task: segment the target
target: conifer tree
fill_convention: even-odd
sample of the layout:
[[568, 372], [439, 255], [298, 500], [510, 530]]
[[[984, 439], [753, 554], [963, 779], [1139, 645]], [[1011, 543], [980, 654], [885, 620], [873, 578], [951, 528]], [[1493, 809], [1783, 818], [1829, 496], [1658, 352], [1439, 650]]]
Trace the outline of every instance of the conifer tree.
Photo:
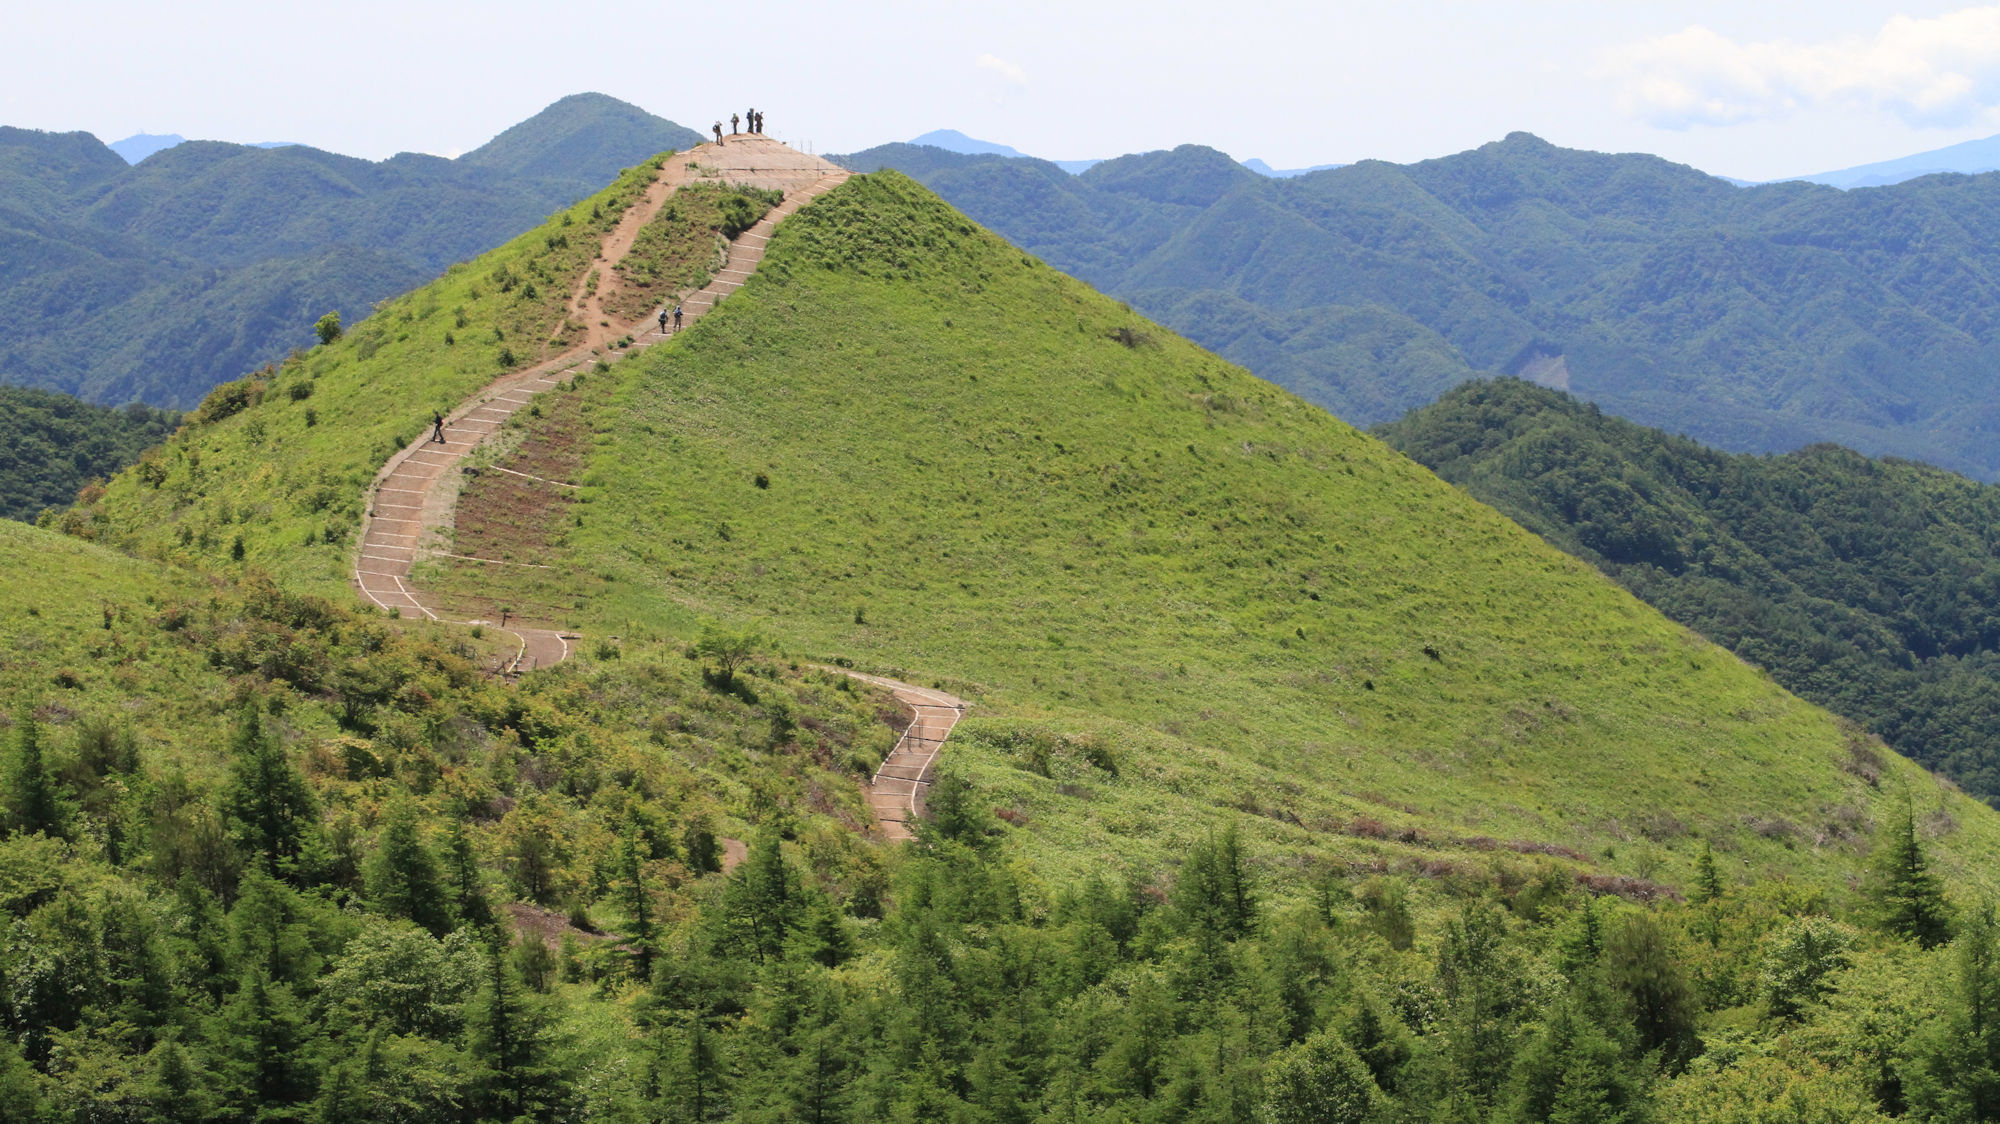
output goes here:
[[1623, 1003], [1642, 1052], [1656, 1052], [1662, 1070], [1677, 1074], [1698, 1051], [1697, 1024], [1700, 1002], [1674, 954], [1666, 929], [1648, 913], [1626, 916], [1607, 941], [1604, 955], [1605, 981]]
[[696, 1124], [720, 1118], [727, 1105], [723, 1066], [715, 1036], [698, 1017], [691, 1017], [662, 1029], [656, 1041], [653, 1082], [658, 1092], [658, 1118], [673, 1124]]
[[548, 1037], [549, 1015], [541, 1001], [523, 991], [501, 946], [496, 941], [489, 949], [486, 983], [468, 1011], [468, 1051], [473, 1068], [472, 1099], [483, 1118], [516, 1119], [545, 1119], [556, 1097], [559, 1072], [550, 1064]]
[[1590, 1001], [1574, 991], [1571, 995], [1557, 1001], [1542, 1027], [1517, 1056], [1508, 1089], [1509, 1099], [1497, 1119], [1513, 1124], [1629, 1124], [1646, 1119], [1645, 1080], [1620, 1045], [1589, 1013]]
[[1911, 1119], [1947, 1121], [2000, 1121], [2000, 929], [1990, 902], [1969, 918], [1954, 942], [1956, 984], [1942, 1016], [1923, 1028], [1911, 1043], [1902, 1076]]
[[458, 922], [481, 929], [491, 928], [496, 921], [479, 868], [470, 836], [461, 820], [453, 818], [449, 825], [444, 854], [444, 864]]
[[1939, 879], [1929, 868], [1927, 857], [1917, 833], [1913, 806], [1907, 795], [1900, 803], [1900, 812], [1887, 828], [1888, 836], [1878, 847], [1871, 895], [1879, 924], [1887, 931], [1917, 942], [1928, 950], [1949, 938], [1949, 916]]
[[450, 910], [436, 861], [420, 839], [415, 808], [406, 801], [393, 805], [384, 820], [380, 840], [366, 867], [367, 892], [375, 907], [388, 916], [409, 919], [439, 937], [451, 930]]
[[629, 826], [619, 845], [617, 857], [618, 889], [621, 903], [631, 924], [630, 942], [634, 950], [634, 960], [639, 980], [650, 979], [654, 936], [651, 906], [645, 883], [645, 864], [651, 857], [650, 848], [636, 821]]
[[1232, 823], [1219, 838], [1213, 836], [1191, 850], [1177, 878], [1173, 896], [1174, 907], [1189, 926], [1231, 940], [1247, 935], [1255, 928], [1257, 911], [1255, 893], [1245, 867], [1236, 829]]
[[66, 809], [44, 759], [40, 727], [30, 706], [23, 705], [16, 714], [16, 746], [6, 774], [6, 825], [10, 831], [26, 834], [39, 832], [53, 836], [62, 836], [68, 818]]
[[[145, 1086], [144, 1098], [150, 1113], [148, 1120], [157, 1124], [192, 1124], [209, 1119], [209, 1102], [186, 1052], [175, 1034], [163, 1038], [150, 1054], [150, 1076]], [[10, 1118], [0, 1114], [0, 1119]]]
[[231, 776], [223, 794], [223, 807], [239, 845], [274, 874], [297, 876], [297, 863], [306, 846], [308, 834], [316, 827], [316, 805], [302, 775], [290, 762], [278, 740], [264, 729], [258, 709], [247, 704], [231, 739]]
[[754, 953], [759, 963], [780, 956], [799, 907], [797, 887], [783, 858], [776, 832], [766, 832], [758, 840], [741, 866], [735, 871], [725, 892], [724, 903], [732, 925]]
[[1717, 901], [1723, 896], [1725, 890], [1715, 863], [1711, 844], [1705, 840], [1697, 860], [1694, 884], [1688, 896], [1690, 904], [1703, 905]]
[[231, 1001], [208, 1023], [209, 1070], [222, 1103], [218, 1107], [221, 1114], [233, 1119], [282, 1119], [287, 1107], [299, 1105], [311, 1097], [318, 1079], [310, 1063], [309, 1030], [303, 1010], [288, 985], [272, 981], [259, 966], [248, 971]]

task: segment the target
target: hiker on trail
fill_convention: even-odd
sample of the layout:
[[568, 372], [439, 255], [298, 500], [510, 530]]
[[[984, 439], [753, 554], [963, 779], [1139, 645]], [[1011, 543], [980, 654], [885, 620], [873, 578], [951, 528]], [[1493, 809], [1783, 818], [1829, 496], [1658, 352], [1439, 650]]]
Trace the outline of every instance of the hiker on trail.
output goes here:
[[658, 318], [660, 331], [664, 334], [667, 329], [667, 324], [669, 316], [669, 310], [664, 307], [660, 310]]
[[720, 146], [723, 142], [723, 135], [720, 120], [711, 125], [715, 136], [715, 142]]
[[762, 136], [764, 131], [763, 122], [763, 115], [761, 111], [753, 111], [753, 125], [752, 132]]
[[673, 315], [674, 327], [676, 334], [680, 329], [682, 324], [683, 312], [683, 306], [678, 302], [673, 310]]
[[736, 114], [732, 114], [730, 119], [731, 129], [731, 135], [735, 135], [740, 132], [739, 123], [741, 118]]
[[440, 443], [447, 443], [444, 431], [442, 414], [434, 411], [433, 433], [430, 440]]
[[755, 134], [759, 131], [757, 127], [758, 122], [757, 111], [753, 108], [746, 111], [746, 120], [748, 127], [750, 133]]

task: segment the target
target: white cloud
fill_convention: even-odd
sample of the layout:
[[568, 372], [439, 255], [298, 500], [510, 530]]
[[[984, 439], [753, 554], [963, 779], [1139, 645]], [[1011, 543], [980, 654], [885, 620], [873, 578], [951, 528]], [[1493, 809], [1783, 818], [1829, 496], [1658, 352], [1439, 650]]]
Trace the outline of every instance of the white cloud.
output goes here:
[[1943, 127], [1970, 124], [2000, 103], [2000, 6], [1965, 9], [1932, 18], [1893, 17], [1872, 35], [1805, 44], [1787, 40], [1739, 43], [1702, 26], [1607, 50], [1596, 73], [1619, 83], [1622, 109], [1656, 126], [1681, 130], [1697, 125], [1730, 125], [1811, 109], [1887, 111], [1915, 127]]
[[1012, 84], [1025, 86], [1027, 81], [1025, 72], [1020, 66], [989, 53], [979, 55], [976, 64], [979, 68], [995, 72]]

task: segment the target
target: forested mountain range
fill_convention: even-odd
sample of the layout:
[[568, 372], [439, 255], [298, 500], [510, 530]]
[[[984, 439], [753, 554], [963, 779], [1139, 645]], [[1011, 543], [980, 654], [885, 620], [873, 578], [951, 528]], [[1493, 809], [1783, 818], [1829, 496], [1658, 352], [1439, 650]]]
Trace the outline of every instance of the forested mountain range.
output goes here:
[[334, 309], [352, 323], [377, 303], [507, 239], [657, 151], [699, 141], [694, 132], [597, 93], [564, 99], [456, 160], [407, 153], [375, 163], [297, 145], [272, 148], [200, 141], [178, 144], [131, 165], [93, 136], [0, 128], [0, 382], [62, 390], [98, 403], [191, 407], [212, 387], [313, 341], [313, 322]]
[[1513, 379], [1471, 383], [1377, 431], [1389, 443], [1564, 550], [1591, 562], [1661, 611], [1767, 669], [1784, 686], [1868, 727], [1903, 752], [1951, 777], [1988, 802], [2000, 801], [2000, 490], [1917, 462], [1867, 458], [1840, 446], [1818, 445], [1775, 457], [1728, 453], [1616, 418], [1570, 396]]
[[1738, 451], [1785, 451], [1822, 440], [1927, 461], [1989, 479], [2000, 473], [2000, 407], [1991, 377], [2000, 347], [2000, 175], [1942, 175], [1856, 192], [1799, 182], [1743, 187], [1655, 157], [1568, 151], [1519, 132], [1473, 151], [1404, 166], [1372, 161], [1277, 181], [1257, 175], [1215, 150], [1197, 146], [1119, 157], [1072, 177], [1048, 163], [893, 144], [843, 158], [853, 168], [899, 167], [1027, 250], [1358, 425], [1388, 421], [1478, 374], [1519, 374], [1597, 402], [1606, 410]]

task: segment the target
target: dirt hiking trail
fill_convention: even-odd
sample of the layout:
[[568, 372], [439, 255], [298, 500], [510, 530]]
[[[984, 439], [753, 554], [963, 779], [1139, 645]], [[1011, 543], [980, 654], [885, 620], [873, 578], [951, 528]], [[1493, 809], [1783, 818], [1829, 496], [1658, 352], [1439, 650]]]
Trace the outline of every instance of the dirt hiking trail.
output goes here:
[[[359, 595], [379, 608], [438, 621], [484, 626], [516, 638], [519, 647], [505, 672], [515, 674], [567, 660], [577, 635], [545, 621], [461, 619], [410, 579], [417, 560], [449, 554], [461, 463], [539, 394], [586, 370], [617, 341], [631, 336], [630, 352], [670, 340], [650, 312], [637, 320], [616, 318], [607, 311], [622, 282], [615, 267], [631, 251], [639, 235], [675, 191], [688, 184], [706, 182], [782, 190], [784, 201], [729, 244], [726, 259], [705, 287], [683, 298], [683, 331], [746, 282], [761, 261], [775, 226], [821, 193], [848, 179], [847, 170], [762, 136], [733, 133], [722, 145], [704, 144], [666, 159], [657, 178], [602, 240], [599, 253], [571, 293], [565, 320], [585, 326], [581, 341], [550, 359], [498, 377], [445, 416], [445, 441], [435, 441], [429, 431], [390, 458], [370, 486], [352, 578]], [[966, 709], [964, 701], [944, 692], [852, 671], [845, 674], [887, 689], [914, 717], [869, 784], [868, 800], [884, 837], [892, 841], [912, 839], [911, 823], [920, 818], [942, 744]], [[594, 271], [599, 279], [594, 289], [587, 280]]]
[[726, 261], [706, 287], [685, 297], [683, 330], [744, 284], [761, 260], [774, 227], [813, 198], [848, 178], [845, 169], [762, 136], [734, 135], [724, 145], [705, 144], [670, 157], [645, 193], [606, 235], [591, 268], [600, 278], [594, 293], [582, 279], [570, 297], [568, 318], [586, 326], [581, 343], [528, 368], [501, 375], [445, 416], [446, 441], [436, 442], [429, 431], [388, 460], [370, 487], [352, 576], [359, 595], [377, 607], [423, 618], [493, 628], [517, 639], [518, 651], [505, 670], [513, 674], [567, 659], [575, 635], [545, 621], [460, 620], [435, 597], [411, 583], [412, 568], [419, 559], [443, 554], [454, 519], [459, 465], [537, 395], [588, 368], [613, 342], [631, 336], [631, 352], [669, 340], [650, 314], [631, 321], [612, 317], [605, 312], [621, 281], [614, 267], [629, 253], [642, 229], [680, 186], [701, 181], [783, 190], [784, 201], [729, 244]]

